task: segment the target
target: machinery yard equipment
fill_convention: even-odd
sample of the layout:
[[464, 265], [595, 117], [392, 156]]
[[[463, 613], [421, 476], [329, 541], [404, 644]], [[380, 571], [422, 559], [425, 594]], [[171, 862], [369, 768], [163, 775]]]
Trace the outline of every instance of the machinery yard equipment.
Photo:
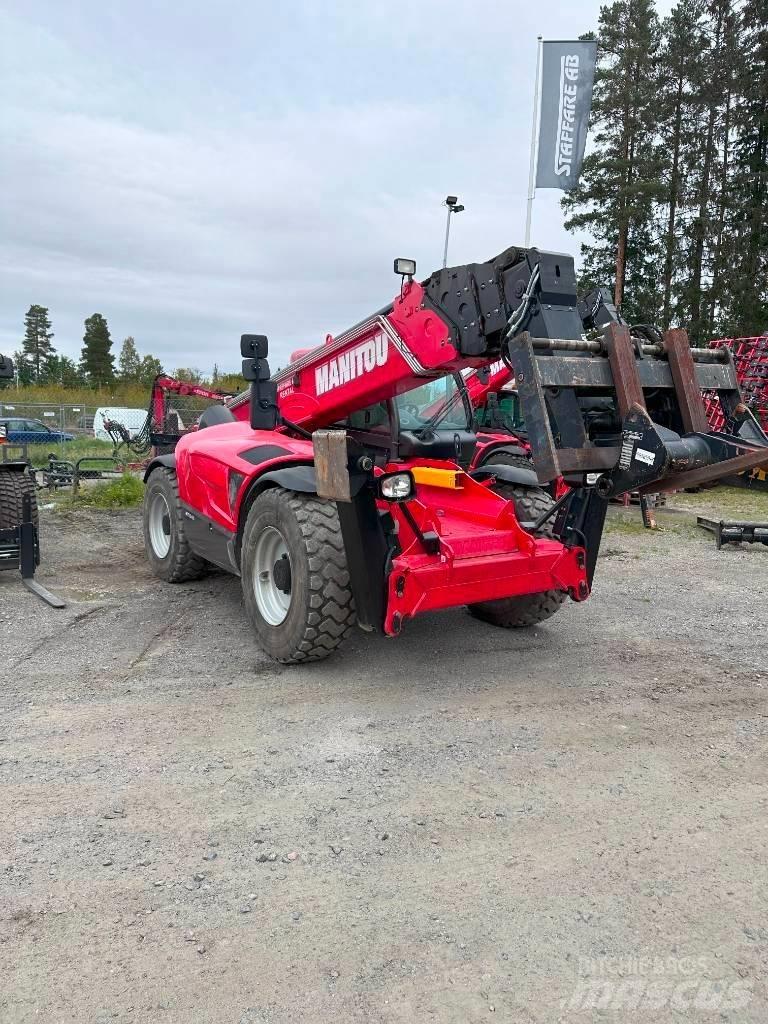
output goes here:
[[[241, 576], [245, 607], [262, 648], [280, 662], [322, 659], [339, 646], [354, 624], [395, 636], [412, 615], [465, 604], [476, 617], [503, 627], [532, 626], [555, 613], [567, 597], [583, 602], [590, 594], [608, 499], [630, 490], [660, 492], [710, 481], [768, 461], [768, 437], [744, 412], [729, 351], [691, 351], [685, 332], [626, 327], [603, 302], [578, 306], [573, 261], [566, 255], [512, 248], [487, 262], [442, 269], [418, 283], [413, 260], [395, 260], [402, 288], [391, 304], [270, 376], [264, 335], [242, 335], [243, 372], [251, 391], [201, 414], [199, 429], [180, 438], [174, 453], [153, 458], [145, 474], [144, 534], [148, 558], [157, 575], [173, 583], [195, 579], [212, 564]], [[484, 369], [501, 360], [514, 375], [534, 466], [496, 465], [490, 473], [472, 468], [477, 441], [463, 371]], [[716, 390], [725, 413], [724, 430], [708, 428], [700, 389]], [[543, 488], [560, 476], [571, 488], [556, 501]]]
[[[35, 580], [35, 570], [40, 561], [38, 513], [35, 481], [29, 471], [28, 462], [4, 459], [0, 463], [0, 570], [20, 570], [22, 581], [28, 589], [53, 607], [64, 608], [64, 602], [49, 591]], [[10, 359], [0, 355], [0, 379], [10, 379], [13, 375], [13, 365]], [[0, 426], [0, 447], [6, 444], [4, 428]]]
[[[744, 403], [755, 417], [763, 430], [768, 432], [768, 334], [758, 337], [717, 339], [709, 343], [711, 348], [728, 348], [732, 354], [738, 380]], [[768, 492], [768, 469], [759, 467], [724, 481], [727, 483]], [[709, 393], [704, 396], [708, 420], [713, 430], [720, 430], [723, 426], [723, 413], [716, 396]]]
[[104, 421], [104, 427], [115, 445], [115, 451], [124, 446], [138, 456], [172, 452], [176, 444], [188, 429], [196, 429], [196, 423], [187, 428], [181, 423], [178, 412], [172, 407], [170, 399], [172, 395], [195, 399], [201, 399], [217, 404], [221, 404], [234, 397], [231, 393], [160, 374], [154, 377], [146, 419], [140, 429], [132, 436], [126, 425], [115, 419]]
[[721, 549], [723, 544], [758, 543], [768, 546], [768, 521], [759, 522], [736, 520], [717, 520], [703, 516], [697, 516], [697, 522], [698, 526], [714, 534], [717, 550]]

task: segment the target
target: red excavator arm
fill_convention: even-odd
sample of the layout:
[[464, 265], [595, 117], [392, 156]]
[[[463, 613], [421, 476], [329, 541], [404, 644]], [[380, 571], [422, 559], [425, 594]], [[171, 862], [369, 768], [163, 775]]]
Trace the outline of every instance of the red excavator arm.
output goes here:
[[161, 373], [153, 380], [151, 399], [151, 405], [154, 422], [160, 430], [165, 421], [167, 410], [167, 395], [172, 394], [188, 397], [195, 397], [224, 402], [234, 397], [231, 392], [226, 392], [213, 388], [177, 379]]

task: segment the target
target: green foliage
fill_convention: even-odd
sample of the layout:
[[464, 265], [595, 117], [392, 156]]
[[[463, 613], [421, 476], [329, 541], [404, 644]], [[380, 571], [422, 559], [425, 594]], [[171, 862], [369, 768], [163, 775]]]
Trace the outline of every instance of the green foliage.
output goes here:
[[596, 241], [583, 248], [582, 284], [591, 287], [613, 277], [616, 302], [630, 319], [655, 319], [654, 279], [658, 256], [653, 239], [653, 204], [660, 199], [660, 147], [655, 135], [654, 101], [658, 93], [660, 66], [657, 56], [661, 31], [651, 0], [618, 0], [609, 7], [601, 7], [598, 37], [598, 66], [596, 70], [591, 129], [596, 149], [585, 161], [578, 188], [564, 196], [561, 204], [568, 215], [567, 229], [588, 229]]
[[115, 378], [114, 359], [111, 351], [112, 343], [106, 319], [99, 312], [85, 319], [84, 344], [81, 355], [81, 368], [89, 383], [96, 385], [102, 385], [113, 382]]
[[119, 378], [123, 381], [130, 382], [134, 382], [138, 380], [141, 364], [141, 360], [133, 337], [129, 336], [124, 339], [118, 360], [118, 368]]
[[91, 486], [87, 484], [82, 487], [77, 495], [65, 499], [61, 504], [65, 507], [75, 508], [85, 506], [113, 510], [133, 507], [143, 502], [144, 486], [139, 477], [129, 472], [125, 472], [121, 477], [116, 479]]
[[140, 356], [133, 337], [128, 336], [123, 342], [118, 362], [119, 370], [119, 381], [130, 384], [139, 384], [150, 388], [156, 376], [163, 373], [163, 368], [160, 360], [150, 354]]
[[82, 373], [73, 359], [63, 355], [56, 355], [49, 358], [41, 383], [59, 385], [68, 388], [80, 387], [84, 384]]
[[34, 383], [34, 370], [26, 354], [22, 351], [16, 351], [13, 355], [13, 361], [17, 384], [24, 387]]
[[226, 373], [220, 375], [216, 383], [215, 387], [226, 393], [234, 395], [241, 393], [249, 386], [241, 375], [237, 373]]
[[48, 456], [49, 452], [58, 458], [73, 463], [84, 457], [111, 457], [113, 450], [113, 446], [111, 442], [98, 439], [91, 435], [78, 436], [73, 441], [68, 441], [49, 447], [42, 445], [29, 445], [28, 450], [29, 457], [34, 467], [41, 468], [48, 465]]
[[128, 384], [118, 381], [109, 386], [92, 387], [82, 382], [70, 386], [48, 381], [38, 385], [15, 386], [3, 392], [2, 402], [21, 404], [25, 403], [91, 407], [116, 405], [142, 409], [149, 404], [150, 388], [141, 384]]
[[752, 335], [768, 331], [768, 0], [681, 0], [660, 24], [651, 0], [617, 0], [600, 10], [598, 60], [590, 135], [591, 150], [585, 161], [579, 187], [562, 199], [568, 229], [588, 231], [592, 239], [582, 247], [582, 286], [613, 283], [616, 300], [628, 320], [686, 326], [693, 341], [701, 343], [724, 333]]
[[176, 379], [194, 384], [201, 384], [204, 378], [200, 371], [196, 368], [192, 367], [188, 368], [184, 367], [178, 367], [173, 371], [172, 376]]
[[741, 12], [743, 36], [742, 57], [736, 70], [737, 94], [734, 116], [736, 139], [734, 150], [736, 158], [732, 178], [733, 209], [731, 223], [735, 235], [734, 256], [735, 267], [732, 302], [725, 319], [726, 330], [735, 332], [742, 325], [747, 325], [751, 334], [768, 330], [768, 0], [747, 0]]
[[33, 380], [40, 381], [44, 376], [49, 363], [55, 352], [52, 342], [53, 334], [47, 308], [40, 305], [32, 304], [25, 316], [25, 330], [23, 344], [23, 357], [19, 365], [19, 372], [24, 372], [28, 365]]
[[164, 372], [160, 360], [153, 356], [149, 355], [145, 355], [142, 359], [139, 369], [138, 378], [139, 382], [147, 387], [151, 387], [154, 378]]

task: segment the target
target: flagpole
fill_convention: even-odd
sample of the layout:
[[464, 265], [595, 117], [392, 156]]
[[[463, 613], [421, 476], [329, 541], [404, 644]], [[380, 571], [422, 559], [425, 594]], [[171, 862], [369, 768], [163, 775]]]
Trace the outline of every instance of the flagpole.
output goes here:
[[535, 192], [535, 165], [539, 104], [540, 80], [542, 45], [542, 38], [540, 34], [537, 38], [537, 56], [532, 126], [527, 206], [525, 234], [525, 248], [530, 247], [532, 208]]

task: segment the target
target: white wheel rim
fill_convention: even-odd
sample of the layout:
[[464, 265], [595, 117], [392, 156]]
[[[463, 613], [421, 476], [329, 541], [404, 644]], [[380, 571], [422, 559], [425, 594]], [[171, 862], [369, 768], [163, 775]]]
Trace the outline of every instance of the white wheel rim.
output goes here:
[[160, 492], [155, 492], [151, 499], [148, 515], [148, 528], [150, 543], [154, 553], [158, 558], [162, 559], [166, 557], [170, 551], [171, 539], [170, 510], [165, 496]]
[[292, 569], [288, 548], [283, 536], [277, 528], [269, 526], [263, 530], [256, 541], [253, 568], [253, 586], [257, 605], [260, 613], [267, 623], [273, 626], [278, 626], [286, 619], [291, 603], [290, 582], [287, 593], [278, 587], [274, 577], [276, 563], [287, 558], [289, 573]]

